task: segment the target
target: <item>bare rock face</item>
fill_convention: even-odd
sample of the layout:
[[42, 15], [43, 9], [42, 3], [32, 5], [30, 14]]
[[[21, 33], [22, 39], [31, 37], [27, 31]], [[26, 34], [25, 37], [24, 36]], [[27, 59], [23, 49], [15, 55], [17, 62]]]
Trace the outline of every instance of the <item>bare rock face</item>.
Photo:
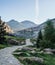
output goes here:
[[5, 28], [6, 32], [10, 33], [14, 33], [12, 29], [6, 24], [5, 23], [6, 30]]
[[0, 17], [0, 22], [3, 23], [4, 22], [4, 25], [6, 32], [11, 33], [13, 33], [13, 30], [3, 21], [1, 19], [1, 15]]

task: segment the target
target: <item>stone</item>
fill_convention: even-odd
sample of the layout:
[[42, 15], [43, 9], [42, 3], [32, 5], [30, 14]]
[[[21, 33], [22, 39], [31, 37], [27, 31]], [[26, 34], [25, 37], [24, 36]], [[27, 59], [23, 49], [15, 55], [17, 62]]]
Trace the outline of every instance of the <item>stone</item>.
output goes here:
[[32, 51], [34, 49], [27, 47], [23, 47], [22, 50], [28, 51], [26, 50]]
[[47, 48], [43, 50], [43, 53], [46, 54], [53, 54], [52, 49], [48, 48]]
[[32, 60], [39, 62], [39, 63], [43, 63], [44, 62], [43, 58], [36, 57]]
[[44, 61], [44, 59], [39, 57], [24, 57], [19, 59], [25, 60], [23, 59], [29, 59], [29, 60], [34, 62], [35, 61], [41, 63], [45, 62]]

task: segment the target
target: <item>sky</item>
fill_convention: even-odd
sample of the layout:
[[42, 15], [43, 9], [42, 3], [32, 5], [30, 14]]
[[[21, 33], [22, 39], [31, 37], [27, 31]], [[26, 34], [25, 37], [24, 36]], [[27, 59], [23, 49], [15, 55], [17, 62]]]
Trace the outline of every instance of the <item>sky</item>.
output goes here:
[[32, 21], [37, 24], [40, 24], [44, 22], [48, 19], [50, 19], [55, 18], [55, 13], [54, 15], [55, 11], [55, 0], [0, 0], [0, 15], [2, 18], [2, 20], [6, 21], [6, 22], [12, 19], [14, 19], [18, 21], [19, 22], [26, 20], [28, 20]]
[[14, 19], [20, 22], [24, 20], [30, 20], [35, 22], [36, 20], [35, 21], [36, 17], [36, 2], [35, 4], [36, 0], [0, 0], [0, 16], [1, 16], [3, 20], [8, 21], [12, 19]]
[[39, 23], [45, 22], [46, 20], [55, 18], [55, 0], [39, 0], [39, 16], [38, 17]]

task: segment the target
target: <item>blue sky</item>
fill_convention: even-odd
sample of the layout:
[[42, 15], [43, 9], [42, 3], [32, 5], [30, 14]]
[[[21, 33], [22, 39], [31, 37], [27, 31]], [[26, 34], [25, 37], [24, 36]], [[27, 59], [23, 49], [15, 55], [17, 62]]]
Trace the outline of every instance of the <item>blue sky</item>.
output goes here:
[[43, 22], [48, 19], [55, 18], [55, 0], [0, 0], [0, 15], [5, 22], [6, 20], [6, 22], [12, 19], [14, 19], [20, 22], [24, 20], [30, 20], [38, 24], [39, 24]]
[[55, 0], [39, 0], [39, 18], [38, 16], [39, 23], [41, 23], [47, 20], [48, 19], [50, 19], [55, 18]]
[[35, 1], [36, 0], [0, 0], [0, 16], [2, 16], [2, 19], [6, 21], [10, 21], [8, 20], [13, 19], [20, 21], [27, 20], [35, 21], [36, 17], [36, 13], [35, 8], [36, 10], [35, 4], [36, 6]]

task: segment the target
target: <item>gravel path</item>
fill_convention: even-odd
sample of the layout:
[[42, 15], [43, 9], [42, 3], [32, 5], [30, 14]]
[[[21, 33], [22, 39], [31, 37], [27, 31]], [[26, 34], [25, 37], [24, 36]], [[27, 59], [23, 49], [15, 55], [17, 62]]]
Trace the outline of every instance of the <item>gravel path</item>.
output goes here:
[[24, 65], [22, 64], [12, 55], [13, 51], [14, 51], [18, 48], [25, 47], [23, 46], [30, 45], [27, 43], [30, 43], [30, 39], [29, 42], [27, 39], [26, 42], [27, 44], [22, 46], [18, 46], [8, 47], [0, 50], [0, 65]]
[[12, 52], [16, 50], [16, 49], [20, 47], [21, 46], [15, 46], [11, 47], [8, 47], [4, 49], [0, 50], [0, 65], [22, 65], [12, 54]]

